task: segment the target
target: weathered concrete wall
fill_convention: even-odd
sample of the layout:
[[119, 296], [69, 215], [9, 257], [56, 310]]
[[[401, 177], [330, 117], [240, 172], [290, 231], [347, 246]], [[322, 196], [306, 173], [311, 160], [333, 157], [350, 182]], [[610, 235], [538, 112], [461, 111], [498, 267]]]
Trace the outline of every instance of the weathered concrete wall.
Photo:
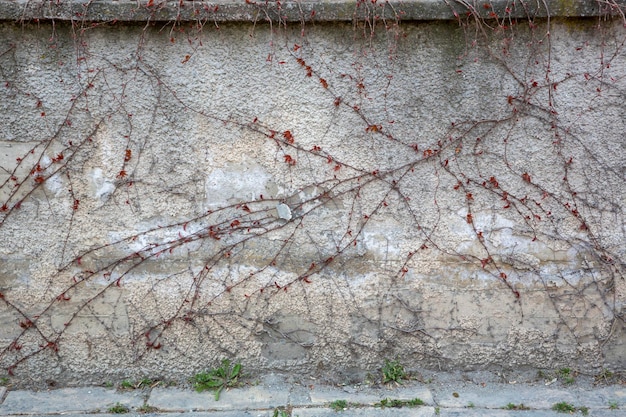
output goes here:
[[139, 376], [184, 378], [225, 358], [241, 360], [248, 369], [298, 371], [348, 376], [379, 367], [385, 358], [399, 358], [410, 367], [576, 367], [587, 370], [624, 367], [624, 216], [624, 95], [626, 68], [622, 20], [489, 20], [474, 24], [472, 16], [460, 22], [403, 22], [372, 19], [354, 23], [230, 24], [207, 21], [174, 24], [8, 23], [0, 25], [2, 98], [0, 102], [0, 293], [0, 363], [23, 381], [121, 378]]

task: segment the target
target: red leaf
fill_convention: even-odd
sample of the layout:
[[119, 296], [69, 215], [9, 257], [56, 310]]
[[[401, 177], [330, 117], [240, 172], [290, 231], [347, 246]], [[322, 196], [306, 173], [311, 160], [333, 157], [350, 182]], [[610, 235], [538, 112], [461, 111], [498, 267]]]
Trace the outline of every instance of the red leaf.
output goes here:
[[294, 142], [294, 138], [290, 130], [286, 130], [283, 134], [283, 136], [288, 143], [293, 144]]
[[286, 154], [288, 155], [284, 155], [284, 159], [286, 163], [292, 166], [295, 166], [296, 164], [296, 160], [290, 155]]

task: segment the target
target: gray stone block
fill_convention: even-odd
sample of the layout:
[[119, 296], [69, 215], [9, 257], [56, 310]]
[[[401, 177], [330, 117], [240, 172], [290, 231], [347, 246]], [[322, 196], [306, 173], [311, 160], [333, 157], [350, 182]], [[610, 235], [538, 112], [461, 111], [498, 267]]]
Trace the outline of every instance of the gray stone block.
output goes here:
[[153, 389], [147, 404], [157, 408], [161, 411], [197, 411], [220, 410], [243, 410], [272, 408], [287, 405], [289, 398], [289, 390], [278, 388], [274, 389], [260, 386], [249, 387], [226, 390], [221, 393], [219, 401], [215, 401], [213, 393], [209, 392], [198, 393], [193, 391], [170, 388], [157, 388]]
[[105, 412], [111, 407], [118, 403], [133, 409], [142, 406], [144, 402], [140, 392], [122, 393], [107, 389], [95, 387], [96, 388], [70, 388], [48, 391], [10, 391], [5, 400], [0, 406], [0, 415], [5, 416], [19, 414], [24, 415], [70, 413], [83, 412], [92, 413]]

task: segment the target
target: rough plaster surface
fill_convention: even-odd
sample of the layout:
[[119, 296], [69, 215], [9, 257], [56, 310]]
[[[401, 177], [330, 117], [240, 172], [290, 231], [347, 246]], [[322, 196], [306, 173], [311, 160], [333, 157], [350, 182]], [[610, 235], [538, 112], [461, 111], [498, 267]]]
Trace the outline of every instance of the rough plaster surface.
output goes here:
[[[7, 202], [0, 229], [0, 289], [6, 302], [0, 304], [0, 362], [25, 381], [139, 377], [184, 378], [225, 358], [240, 359], [249, 370], [296, 370], [348, 378], [380, 366], [385, 358], [400, 358], [407, 366], [452, 368], [572, 366], [587, 370], [624, 367], [624, 246], [623, 97], [626, 64], [621, 46], [625, 33], [620, 22], [574, 21], [552, 22], [548, 55], [545, 21], [534, 32], [525, 25], [510, 39], [497, 31], [486, 41], [454, 23], [403, 23], [400, 28], [344, 24], [270, 28], [266, 25], [205, 25], [204, 30], [158, 25], [92, 26], [2, 24], [0, 34], [6, 46], [0, 53], [0, 76], [4, 85], [0, 105], [0, 204]], [[515, 209], [503, 209], [502, 189], [507, 189]], [[588, 231], [571, 212], [573, 206], [581, 212]], [[475, 181], [497, 177], [497, 188]], [[209, 234], [221, 223], [219, 241]], [[62, 163], [53, 160], [60, 151], [67, 154]], [[439, 147], [442, 156], [426, 154]], [[555, 145], [555, 130], [564, 144]]]

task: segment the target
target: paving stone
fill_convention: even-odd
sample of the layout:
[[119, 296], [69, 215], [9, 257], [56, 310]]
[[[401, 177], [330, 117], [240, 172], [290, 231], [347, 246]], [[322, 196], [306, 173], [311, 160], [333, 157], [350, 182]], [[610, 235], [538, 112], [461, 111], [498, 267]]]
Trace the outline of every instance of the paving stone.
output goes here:
[[626, 387], [622, 386], [613, 386], [607, 387], [597, 388], [592, 391], [576, 390], [572, 392], [575, 397], [575, 404], [592, 408], [608, 408], [611, 404], [615, 404], [620, 409], [626, 409]]
[[526, 411], [481, 409], [472, 409], [462, 408], [444, 409], [440, 409], [439, 417], [550, 417], [563, 416], [563, 414], [559, 414], [553, 411], [547, 410], [530, 410]]
[[373, 408], [369, 407], [348, 409], [338, 412], [328, 408], [315, 408], [294, 408], [292, 411], [292, 417], [379, 417], [432, 417], [436, 416], [434, 407], [397, 408]]
[[157, 388], [153, 389], [147, 402], [149, 406], [155, 407], [161, 411], [198, 411], [221, 410], [242, 410], [274, 408], [287, 405], [289, 398], [289, 388], [273, 388], [256, 386], [222, 391], [219, 401], [215, 401], [213, 392], [206, 392], [198, 393], [194, 391], [171, 388]]
[[312, 403], [309, 393], [310, 392], [310, 388], [298, 384], [292, 386], [289, 395], [289, 400], [288, 404], [295, 407], [311, 405]]
[[544, 386], [500, 385], [495, 385], [491, 384], [484, 387], [471, 386], [451, 387], [435, 394], [435, 401], [440, 407], [466, 409], [470, 404], [475, 408], [500, 409], [510, 403], [517, 405], [523, 404], [534, 409], [550, 409], [555, 403], [562, 402], [575, 403], [576, 399], [571, 391], [560, 389], [551, 389]]
[[133, 408], [141, 407], [144, 402], [140, 392], [126, 393], [121, 393], [114, 390], [96, 387], [90, 388], [69, 388], [46, 391], [9, 391], [4, 401], [0, 406], [0, 415], [5, 416], [15, 414], [46, 414], [88, 412], [105, 412], [110, 407], [118, 403]]
[[[164, 414], [162, 413], [140, 413], [116, 414], [71, 414], [70, 417], [133, 417], [137, 416], [144, 417], [273, 417], [273, 410], [269, 411], [268, 410], [260, 411], [246, 411], [236, 410], [234, 411], [221, 411], [203, 412], [171, 413]], [[51, 417], [47, 414], [31, 414], [27, 417]], [[20, 415], [10, 415], [6, 417], [17, 417]]]
[[[538, 410], [516, 411], [485, 409], [458, 409], [444, 409], [440, 409], [439, 417], [558, 417], [569, 416], [573, 414], [564, 414], [549, 410]], [[587, 417], [626, 417], [626, 412], [602, 410], [589, 410]], [[582, 412], [577, 412], [574, 416], [583, 416]]]
[[373, 405], [386, 398], [402, 400], [411, 400], [417, 398], [421, 399], [426, 404], [433, 405], [433, 397], [430, 390], [420, 385], [413, 384], [390, 389], [386, 388], [365, 388], [361, 390], [351, 391], [329, 387], [317, 387], [309, 391], [309, 395], [311, 400], [311, 404], [316, 405], [327, 404], [336, 400], [345, 400], [350, 403], [369, 405]]

